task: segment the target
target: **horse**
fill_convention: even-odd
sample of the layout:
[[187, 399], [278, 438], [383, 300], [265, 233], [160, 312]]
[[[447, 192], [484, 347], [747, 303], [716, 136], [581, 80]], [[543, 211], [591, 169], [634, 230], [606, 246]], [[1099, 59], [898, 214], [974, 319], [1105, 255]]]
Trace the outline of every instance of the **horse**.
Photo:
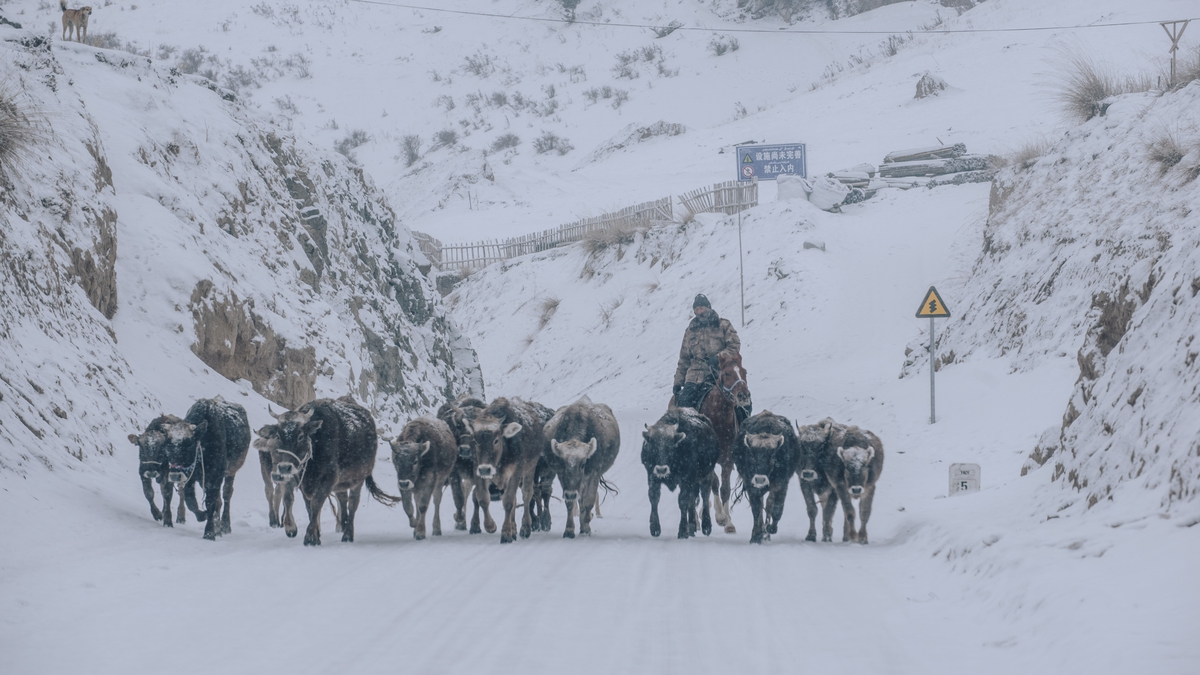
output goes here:
[[[746, 379], [747, 375], [739, 355], [729, 356], [720, 353], [715, 374], [716, 384], [705, 394], [698, 411], [708, 419], [716, 434], [719, 453], [718, 464], [723, 468], [720, 476], [713, 472], [708, 486], [704, 488], [720, 498], [713, 500], [716, 522], [728, 533], [736, 533], [736, 529], [731, 520], [729, 502], [732, 494], [733, 446], [739, 427], [737, 408], [745, 408], [748, 417], [752, 402]], [[672, 396], [668, 404], [668, 409], [676, 408], [676, 398]]]
[[736, 529], [731, 520], [729, 503], [732, 491], [731, 474], [734, 467], [733, 454], [733, 444], [737, 434], [739, 425], [737, 409], [742, 408], [749, 412], [752, 402], [746, 379], [747, 374], [739, 354], [728, 356], [723, 353], [719, 355], [715, 386], [707, 393], [700, 406], [699, 412], [708, 418], [716, 434], [719, 453], [718, 462], [721, 468], [721, 477], [712, 472], [710, 491], [720, 497], [713, 501], [716, 522], [727, 533], [736, 533]]

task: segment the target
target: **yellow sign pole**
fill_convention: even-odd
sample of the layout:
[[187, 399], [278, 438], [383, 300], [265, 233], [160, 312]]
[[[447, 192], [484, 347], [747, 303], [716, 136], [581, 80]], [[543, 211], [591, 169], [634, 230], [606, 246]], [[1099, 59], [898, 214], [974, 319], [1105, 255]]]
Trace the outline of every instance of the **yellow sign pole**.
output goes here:
[[931, 286], [916, 314], [918, 318], [928, 317], [930, 321], [930, 340], [928, 349], [930, 357], [930, 389], [931, 403], [930, 424], [936, 424], [935, 372], [936, 368], [936, 342], [935, 337], [936, 331], [935, 318], [950, 318], [950, 312], [935, 287]]

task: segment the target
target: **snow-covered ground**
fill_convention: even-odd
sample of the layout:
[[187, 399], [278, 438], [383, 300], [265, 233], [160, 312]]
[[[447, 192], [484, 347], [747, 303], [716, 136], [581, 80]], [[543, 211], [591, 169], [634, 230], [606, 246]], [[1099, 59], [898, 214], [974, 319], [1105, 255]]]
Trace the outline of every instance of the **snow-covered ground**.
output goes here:
[[[1121, 246], [1092, 271], [1069, 240], [1021, 236], [1070, 215], [1111, 225], [1098, 197], [1081, 210], [1009, 206], [1004, 219], [989, 221], [989, 185], [886, 192], [834, 215], [763, 190], [763, 203], [742, 217], [747, 314], [741, 322], [738, 219], [706, 215], [597, 252], [568, 246], [476, 272], [439, 306], [476, 349], [489, 396], [517, 395], [558, 407], [585, 393], [615, 409], [624, 441], [593, 538], [562, 540], [562, 503], [553, 503], [554, 531], [501, 548], [498, 535], [471, 536], [451, 530], [447, 495], [444, 537], [415, 542], [400, 511], [365, 502], [352, 543], [309, 548], [269, 527], [254, 457], [238, 476], [232, 534], [206, 543], [195, 520], [168, 530], [153, 522], [139, 488], [132, 445], [71, 457], [92, 432], [98, 445], [121, 440], [130, 421], [217, 391], [247, 401], [253, 429], [267, 422], [266, 398], [206, 370], [165, 321], [215, 259], [250, 271], [247, 243], [177, 239], [153, 226], [162, 206], [137, 195], [158, 190], [192, 200], [204, 177], [194, 168], [163, 181], [135, 160], [138, 147], [166, 144], [170, 107], [211, 92], [197, 86], [167, 95], [164, 69], [201, 44], [222, 81], [257, 57], [260, 76], [237, 93], [252, 109], [219, 119], [214, 138], [276, 126], [327, 148], [361, 128], [371, 140], [352, 152], [388, 197], [371, 208], [396, 211], [399, 230], [427, 230], [445, 241], [518, 234], [730, 178], [728, 145], [748, 140], [808, 141], [814, 173], [870, 161], [898, 148], [962, 141], [974, 152], [1003, 152], [1067, 128], [1046, 97], [1059, 47], [1072, 45], [1134, 70], [1166, 51], [1157, 25], [1082, 31], [918, 35], [889, 58], [877, 51], [887, 35], [790, 36], [727, 32], [734, 28], [784, 28], [782, 20], [740, 18], [734, 0], [581, 2], [580, 19], [662, 25], [673, 19], [739, 38], [740, 49], [718, 57], [707, 49], [712, 32], [678, 31], [657, 41], [648, 30], [510, 22], [347, 2], [144, 1], [97, 6], [91, 27], [162, 55], [156, 66], [94, 62], [100, 49], [54, 44], [67, 108], [101, 123], [51, 121], [81, 138], [102, 138], [118, 182], [83, 200], [118, 212], [118, 312], [110, 323], [72, 293], [3, 336], [4, 362], [21, 375], [55, 373], [48, 393], [0, 400], [13, 413], [39, 407], [59, 393], [114, 395], [112, 402], [75, 399], [67, 417], [4, 419], [0, 455], [18, 459], [0, 468], [0, 673], [119, 672], [164, 665], [177, 672], [392, 670], [439, 673], [564, 669], [581, 672], [1082, 673], [1193, 673], [1200, 664], [1200, 586], [1189, 579], [1200, 550], [1194, 491], [1163, 505], [1160, 487], [1127, 480], [1113, 501], [1057, 512], [1075, 490], [1047, 467], [1021, 476], [1029, 454], [1079, 393], [1080, 360], [1091, 344], [1092, 294], [1121, 272], [1137, 287], [1152, 267]], [[807, 424], [828, 416], [876, 431], [888, 454], [866, 545], [805, 543], [804, 503], [794, 484], [778, 535], [762, 546], [749, 547], [750, 510], [733, 507], [738, 532], [685, 541], [650, 538], [639, 434], [663, 412], [692, 295], [703, 291], [739, 331], [756, 406]], [[1157, 21], [1195, 13], [1190, 1], [990, 0], [960, 15], [933, 2], [900, 3], [833, 23], [813, 16], [795, 26], [903, 32], [944, 18], [947, 29]], [[1044, 162], [1012, 180], [1018, 201], [1051, 184], [1118, 194], [1128, 177], [1091, 155], [1103, 138], [1127, 163], [1146, 162], [1135, 120], [1146, 109], [1191, 143], [1196, 84], [1153, 105], [1130, 99], [1065, 137]], [[1155, 263], [1173, 282], [1138, 302], [1128, 352], [1115, 352], [1091, 406], [1122, 400], [1139, 352], [1187, 357], [1199, 270], [1190, 251], [1169, 248]], [[1145, 164], [1133, 171], [1143, 205], [1166, 195], [1142, 230], [1179, 228], [1176, 247], [1195, 241], [1197, 184]], [[929, 425], [928, 365], [905, 350], [927, 338], [913, 310], [934, 283], [955, 314], [938, 326], [961, 357], [938, 372], [938, 423]], [[1194, 358], [1185, 366], [1160, 358], [1147, 371], [1147, 397], [1177, 419], [1197, 418], [1195, 396], [1169, 384], [1195, 382]], [[997, 281], [1013, 303], [1044, 321], [1036, 358], [1005, 346], [1012, 335], [989, 330], [977, 306], [1004, 317]], [[1078, 261], [1071, 283], [1044, 308], [1021, 277], [1060, 251]], [[687, 126], [686, 133], [595, 156], [606, 142], [661, 119]], [[557, 16], [555, 2], [470, 0], [457, 8], [506, 14]], [[947, 499], [948, 466], [955, 461], [982, 465], [983, 491]], [[0, 13], [42, 31], [59, 13], [51, 3], [11, 0]], [[1158, 437], [1181, 471], [1195, 473], [1189, 426], [1180, 422]], [[614, 73], [617, 54], [657, 44], [662, 49], [631, 80]], [[953, 85], [936, 100], [912, 101], [915, 78], [928, 69]], [[547, 130], [571, 141], [572, 152], [535, 155], [531, 142]], [[981, 259], [985, 235], [1020, 242], [1008, 260]], [[317, 321], [346, 297], [332, 293], [293, 309]], [[1098, 436], [1105, 411], [1087, 410], [1079, 454]], [[23, 256], [39, 246], [32, 228], [13, 229], [26, 238], [0, 239]], [[61, 165], [87, 167], [81, 142], [55, 151]], [[408, 168], [399, 143], [408, 133], [422, 137], [420, 159]], [[186, 279], [186, 287], [155, 286], [139, 264]], [[386, 491], [396, 490], [384, 445], [374, 474]], [[629, 101], [588, 100], [587, 89], [626, 89]], [[108, 387], [92, 384], [89, 353], [111, 373]], [[432, 136], [451, 127], [460, 132], [454, 146], [430, 149]], [[505, 132], [521, 136], [517, 149], [483, 153]], [[486, 78], [469, 73], [467, 57], [487, 56]], [[669, 496], [661, 510], [668, 534], [678, 512]], [[1061, 159], [1076, 174], [1062, 184], [1051, 169]], [[8, 308], [38, 300], [23, 285]], [[31, 422], [50, 431], [45, 440], [25, 433]], [[255, 275], [229, 288], [253, 291]], [[517, 91], [537, 103], [517, 110]]]

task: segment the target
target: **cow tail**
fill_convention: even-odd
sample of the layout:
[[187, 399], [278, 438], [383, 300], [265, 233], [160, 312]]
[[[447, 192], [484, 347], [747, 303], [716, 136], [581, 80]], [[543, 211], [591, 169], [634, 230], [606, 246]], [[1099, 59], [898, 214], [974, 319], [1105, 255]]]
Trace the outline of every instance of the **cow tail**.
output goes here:
[[599, 487], [603, 489], [606, 497], [609, 493], [614, 495], [619, 494], [619, 490], [615, 485], [611, 483], [605, 478], [601, 476], [599, 483]]
[[385, 506], [392, 507], [401, 502], [401, 498], [387, 494], [380, 489], [375, 482], [372, 475], [368, 475], [365, 480], [365, 484], [373, 498]]
[[732, 490], [732, 498], [730, 504], [731, 507], [741, 501], [745, 495], [745, 486], [740, 474], [738, 479]]

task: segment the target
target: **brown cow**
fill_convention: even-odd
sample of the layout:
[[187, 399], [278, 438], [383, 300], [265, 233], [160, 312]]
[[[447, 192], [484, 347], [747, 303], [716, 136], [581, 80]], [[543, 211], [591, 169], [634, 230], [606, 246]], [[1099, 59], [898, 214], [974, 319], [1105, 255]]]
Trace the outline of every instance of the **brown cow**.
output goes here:
[[453, 469], [457, 455], [457, 445], [449, 427], [444, 421], [434, 418], [422, 417], [409, 422], [398, 437], [390, 441], [392, 452], [392, 461], [397, 473], [397, 480], [405, 512], [408, 516], [415, 540], [423, 540], [426, 535], [426, 514], [432, 496], [435, 510], [432, 531], [433, 536], [441, 536], [440, 503], [446, 483]]
[[599, 485], [604, 484], [603, 475], [614, 463], [619, 451], [620, 443], [619, 425], [608, 405], [593, 403], [586, 395], [579, 401], [559, 409], [545, 427], [545, 433], [550, 442], [550, 458], [563, 490], [563, 498], [567, 506], [567, 525], [563, 536], [570, 539], [575, 536], [575, 517], [577, 512], [580, 520], [580, 535], [587, 536], [591, 534], [590, 524], [593, 508], [596, 504]]
[[458, 454], [449, 480], [456, 511], [454, 518], [456, 530], [466, 530], [466, 499], [469, 494], [475, 506], [470, 528], [470, 534], [482, 533], [480, 526], [480, 510], [484, 511], [483, 529], [490, 533], [496, 532], [496, 525], [489, 511], [490, 497], [486, 492], [482, 495], [476, 493], [475, 453], [476, 443], [470, 423], [488, 406], [477, 398], [464, 395], [455, 401], [446, 403], [437, 411], [437, 417], [446, 423], [457, 440]]
[[[829, 440], [830, 447], [835, 449], [829, 477], [844, 511], [843, 541], [867, 544], [868, 538], [866, 526], [870, 516], [876, 483], [881, 474], [884, 462], [884, 451], [880, 439], [872, 433], [855, 426], [835, 425]], [[860, 523], [856, 532], [853, 500], [860, 500], [859, 515]]]
[[512, 543], [518, 534], [515, 517], [517, 502], [516, 493], [519, 486], [525, 503], [520, 534], [521, 538], [528, 538], [532, 531], [531, 503], [535, 498], [534, 486], [537, 464], [548, 444], [544, 435], [542, 421], [536, 409], [521, 399], [500, 397], [493, 401], [471, 424], [476, 442], [476, 495], [485, 497], [489, 483], [496, 483], [502, 490], [505, 519], [501, 529], [501, 543]]

